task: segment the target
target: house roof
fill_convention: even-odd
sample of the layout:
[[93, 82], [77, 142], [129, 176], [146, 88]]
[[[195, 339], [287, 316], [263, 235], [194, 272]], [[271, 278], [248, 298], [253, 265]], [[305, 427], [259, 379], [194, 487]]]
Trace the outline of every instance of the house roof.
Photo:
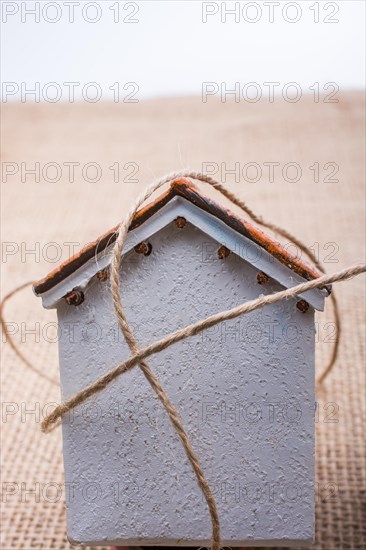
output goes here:
[[[173, 181], [170, 185], [169, 189], [155, 200], [138, 210], [133, 218], [129, 230], [135, 229], [141, 225], [176, 196], [182, 197], [206, 212], [215, 216], [231, 228], [254, 242], [263, 248], [283, 264], [306, 280], [311, 280], [317, 278], [321, 275], [316, 268], [297, 258], [287, 250], [262, 231], [237, 215], [208, 198], [195, 188], [187, 178], [181, 178]], [[91, 259], [111, 245], [116, 239], [119, 225], [117, 225], [94, 241], [90, 243], [81, 250], [52, 271], [45, 277], [32, 285], [36, 295], [40, 295], [56, 286]]]

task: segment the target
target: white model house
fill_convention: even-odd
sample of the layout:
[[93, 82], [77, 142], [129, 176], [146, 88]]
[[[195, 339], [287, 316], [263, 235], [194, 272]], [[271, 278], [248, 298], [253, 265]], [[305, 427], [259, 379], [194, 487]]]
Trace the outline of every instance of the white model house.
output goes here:
[[[312, 542], [314, 531], [314, 376], [315, 310], [322, 310], [329, 289], [313, 290], [219, 325], [147, 359], [177, 409], [217, 500], [223, 546], [303, 546]], [[62, 422], [69, 540], [83, 544], [209, 546], [212, 526], [207, 506], [176, 434], [163, 408], [137, 366], [63, 418]], [[136, 213], [130, 229], [121, 268], [122, 296], [126, 314], [141, 347], [173, 331], [222, 310], [319, 276], [315, 269], [296, 258], [255, 227], [203, 196], [187, 179], [175, 180], [165, 194]], [[62, 400], [67, 399], [122, 362], [130, 352], [119, 331], [111, 297], [107, 271], [117, 228], [112, 229], [33, 286], [46, 308], [57, 308], [60, 331], [59, 356], [60, 360]]]

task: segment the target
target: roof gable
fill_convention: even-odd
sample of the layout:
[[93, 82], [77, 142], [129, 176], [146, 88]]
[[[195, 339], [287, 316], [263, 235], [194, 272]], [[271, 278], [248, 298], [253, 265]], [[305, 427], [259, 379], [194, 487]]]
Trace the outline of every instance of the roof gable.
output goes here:
[[[292, 286], [297, 283], [316, 278], [320, 275], [316, 269], [295, 257], [263, 232], [203, 195], [186, 179], [174, 180], [165, 193], [136, 213], [130, 226], [125, 248], [125, 254], [141, 241], [145, 240], [179, 216], [185, 216], [187, 220], [241, 257], [263, 271], [286, 287]], [[57, 302], [71, 290], [77, 286], [84, 287], [95, 274], [110, 263], [113, 245], [119, 226], [115, 227], [84, 248], [45, 277], [33, 285], [34, 292], [42, 298], [44, 307], [54, 307]], [[326, 291], [314, 290], [306, 294], [307, 301], [314, 307], [322, 310]], [[257, 253], [247, 258], [248, 244]]]

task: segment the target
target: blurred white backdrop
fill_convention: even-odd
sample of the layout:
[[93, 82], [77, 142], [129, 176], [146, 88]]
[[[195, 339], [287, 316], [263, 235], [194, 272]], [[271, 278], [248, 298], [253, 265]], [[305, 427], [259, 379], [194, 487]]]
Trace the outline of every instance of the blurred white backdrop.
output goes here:
[[139, 99], [161, 96], [201, 94], [202, 82], [226, 83], [227, 89], [233, 88], [238, 81], [241, 86], [255, 81], [263, 88], [264, 82], [278, 82], [274, 89], [278, 94], [288, 82], [297, 82], [304, 92], [314, 93], [311, 88], [317, 81], [321, 89], [328, 82], [336, 82], [341, 90], [365, 88], [365, 50], [364, 45], [365, 17], [365, 1], [352, 0], [331, 2], [296, 1], [219, 2], [181, 1], [148, 1], [126, 2], [107, 1], [91, 2], [81, 0], [77, 2], [1, 2], [2, 16], [2, 101], [21, 100], [21, 90], [34, 89], [37, 82], [40, 89], [39, 99], [43, 101], [42, 90], [46, 86], [45, 97], [57, 97], [57, 89], [46, 85], [51, 82], [57, 83], [61, 92], [60, 100], [69, 100], [71, 91], [66, 82], [74, 82], [75, 99], [82, 98], [83, 85], [90, 82], [97, 82], [104, 99], [113, 99], [118, 85], [123, 92]]

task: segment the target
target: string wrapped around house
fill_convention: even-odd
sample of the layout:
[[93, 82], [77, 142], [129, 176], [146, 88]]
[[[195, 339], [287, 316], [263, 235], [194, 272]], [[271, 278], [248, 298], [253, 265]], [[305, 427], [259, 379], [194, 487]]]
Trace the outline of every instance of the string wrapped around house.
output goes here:
[[[330, 361], [317, 381], [322, 382], [336, 361], [339, 346], [340, 318], [332, 284], [349, 279], [366, 271], [365, 265], [358, 265], [327, 276], [311, 251], [290, 233], [258, 217], [242, 200], [209, 176], [189, 170], [168, 175], [148, 187], [137, 199], [124, 221], [32, 286], [46, 308], [56, 308], [62, 336], [59, 345], [62, 403], [42, 421], [42, 430], [47, 433], [62, 420], [66, 483], [79, 482], [72, 501], [67, 502], [68, 538], [82, 544], [208, 546], [217, 550], [223, 545], [311, 544], [314, 534], [314, 503], [315, 311], [323, 311], [326, 298], [331, 298], [338, 332]], [[214, 187], [256, 223], [288, 239], [310, 258], [312, 265], [294, 255], [256, 227], [207, 197], [193, 184], [194, 179]], [[85, 346], [80, 328], [96, 325], [102, 336]], [[82, 491], [89, 483], [98, 488], [98, 497], [91, 502]], [[168, 190], [154, 201], [142, 206], [156, 190], [169, 183]], [[69, 326], [74, 326], [72, 339], [66, 334]], [[84, 414], [91, 405], [98, 414]], [[273, 410], [277, 421], [263, 412]]]

